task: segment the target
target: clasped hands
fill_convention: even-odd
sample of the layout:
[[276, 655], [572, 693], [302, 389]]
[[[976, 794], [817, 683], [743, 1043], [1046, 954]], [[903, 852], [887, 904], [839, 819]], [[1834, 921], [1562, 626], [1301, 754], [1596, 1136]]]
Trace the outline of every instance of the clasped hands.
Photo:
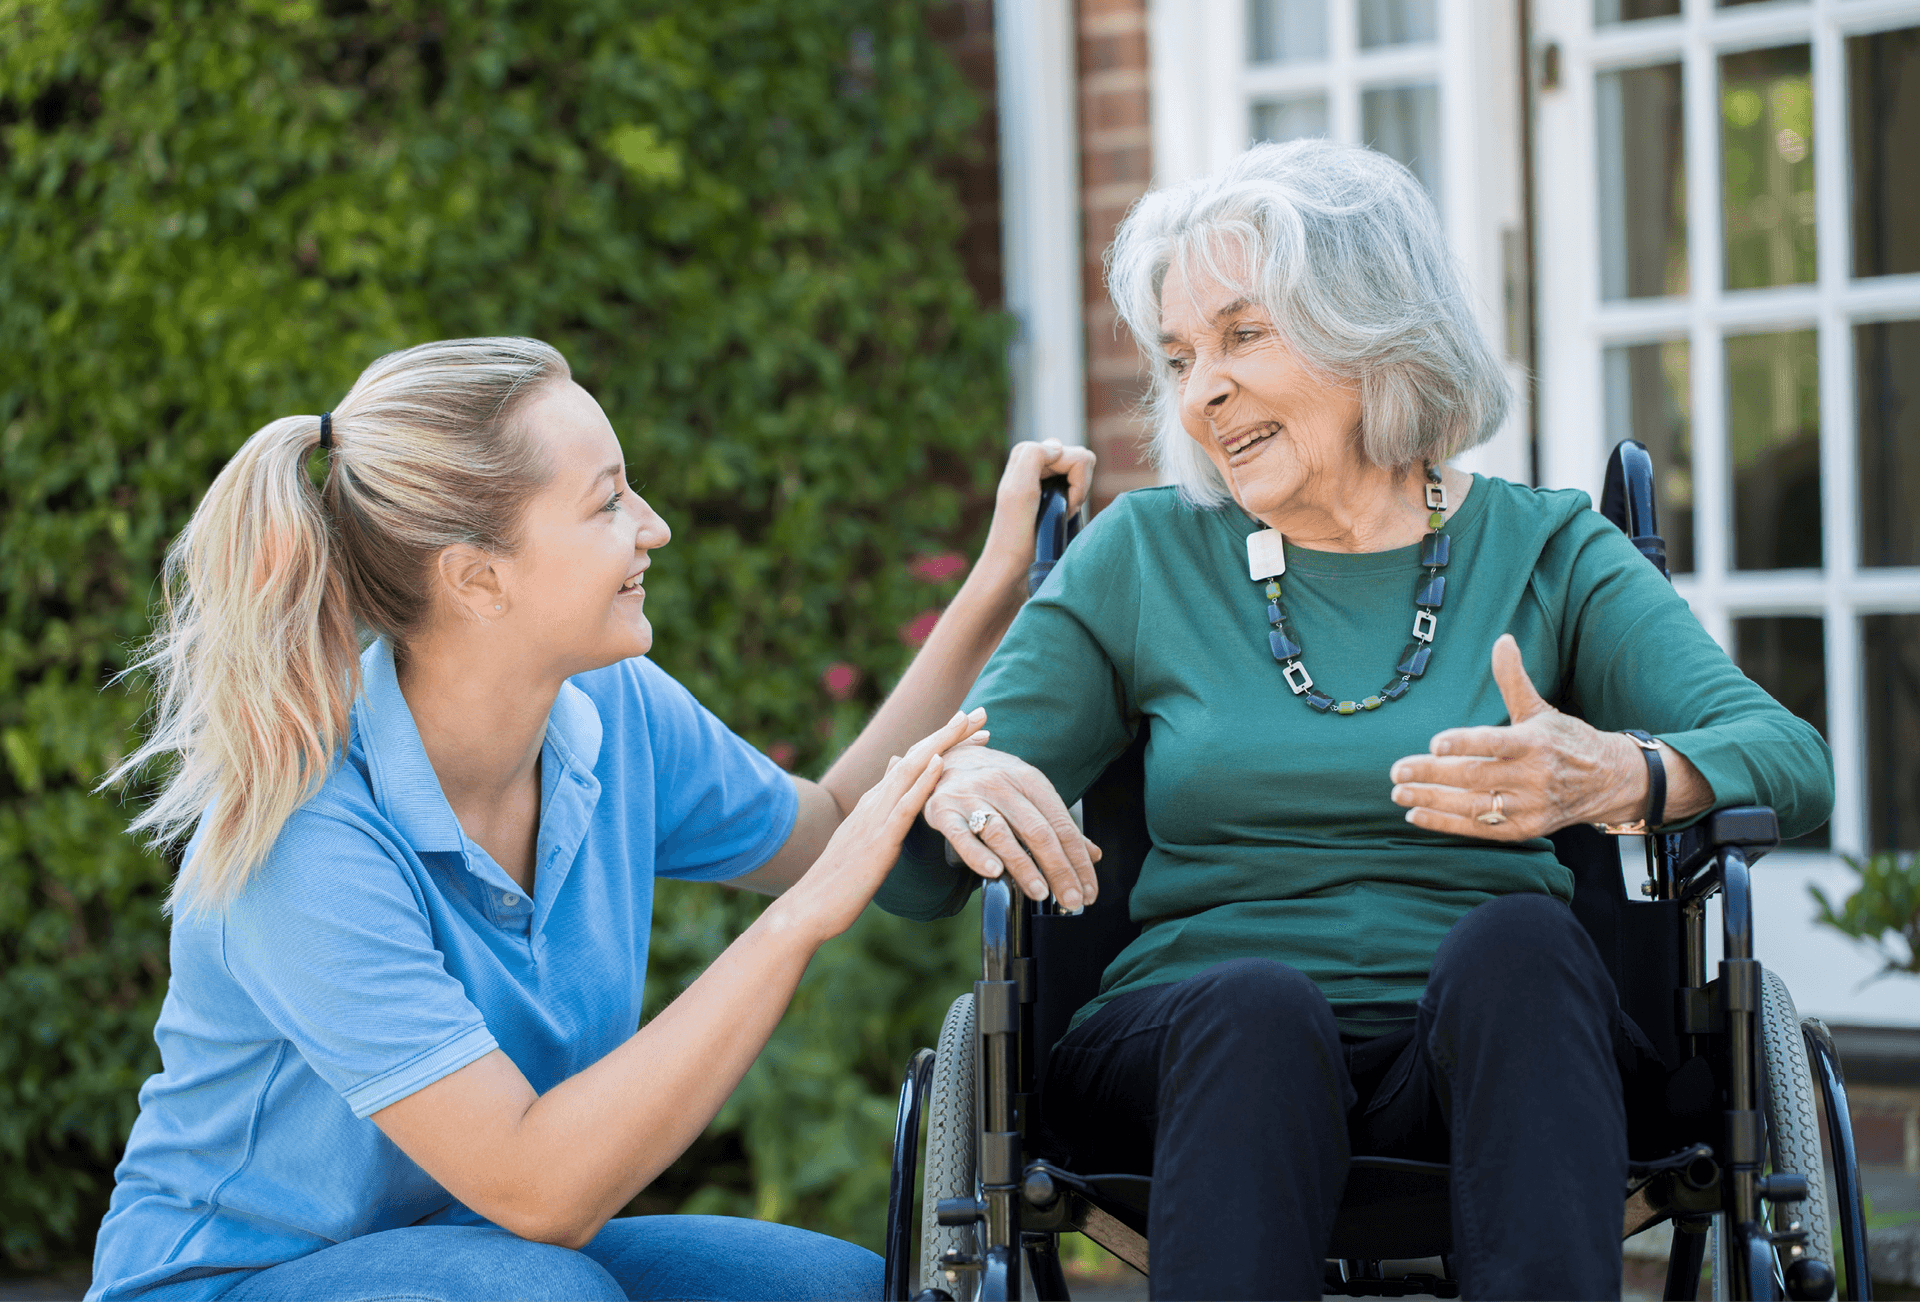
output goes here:
[[[1406, 821], [1428, 831], [1497, 842], [1540, 837], [1578, 822], [1626, 822], [1644, 815], [1648, 789], [1645, 765], [1633, 743], [1552, 708], [1534, 689], [1512, 635], [1502, 635], [1492, 650], [1492, 669], [1512, 721], [1507, 725], [1448, 729], [1431, 739], [1429, 753], [1403, 757], [1390, 767], [1392, 801], [1407, 808]], [[970, 869], [988, 879], [1007, 873], [1031, 898], [1044, 899], [1050, 891], [1068, 911], [1092, 903], [1098, 892], [1095, 868], [1102, 851], [1079, 831], [1050, 782], [1034, 766], [985, 745], [952, 750], [924, 814], [930, 826], [944, 834]], [[1497, 809], [1502, 819], [1495, 824], [1479, 817]], [[1681, 814], [1669, 796], [1670, 816]]]

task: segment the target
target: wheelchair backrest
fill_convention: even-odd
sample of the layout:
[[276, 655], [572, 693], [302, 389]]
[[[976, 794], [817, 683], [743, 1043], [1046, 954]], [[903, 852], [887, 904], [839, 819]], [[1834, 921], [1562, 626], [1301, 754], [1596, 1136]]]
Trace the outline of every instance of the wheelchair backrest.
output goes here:
[[[1134, 742], [1083, 795], [1082, 812], [1086, 835], [1102, 848], [1099, 899], [1077, 918], [1040, 914], [1033, 918], [1035, 1080], [1044, 1081], [1049, 1048], [1063, 1036], [1074, 1013], [1097, 995], [1104, 970], [1141, 931], [1129, 912], [1129, 900], [1151, 842], [1145, 821], [1145, 754], [1150, 724], [1142, 717]], [[1681, 1050], [1674, 1030], [1673, 993], [1682, 983], [1681, 907], [1673, 901], [1631, 902], [1625, 892], [1617, 840], [1579, 824], [1552, 836], [1556, 856], [1574, 875], [1573, 911], [1595, 944], [1614, 981], [1623, 1009], [1643, 1029], [1669, 1068], [1678, 1065]], [[1614, 450], [1601, 509], [1665, 575], [1664, 545], [1658, 537], [1653, 505], [1651, 462], [1643, 445], [1627, 440]]]

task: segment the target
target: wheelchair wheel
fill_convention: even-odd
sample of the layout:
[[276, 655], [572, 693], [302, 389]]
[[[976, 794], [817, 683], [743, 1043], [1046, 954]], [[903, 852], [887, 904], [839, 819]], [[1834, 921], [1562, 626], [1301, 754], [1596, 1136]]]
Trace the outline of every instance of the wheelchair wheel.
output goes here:
[[977, 1225], [950, 1227], [938, 1224], [935, 1213], [940, 1199], [978, 1196], [975, 1160], [976, 1134], [976, 1069], [977, 1041], [974, 999], [970, 992], [957, 998], [949, 1008], [939, 1037], [927, 1112], [927, 1135], [920, 1252], [920, 1287], [960, 1297], [971, 1297], [978, 1283], [978, 1272], [959, 1275], [958, 1281], [949, 1281], [939, 1265], [942, 1255], [953, 1249], [972, 1257], [980, 1253]]
[[[1770, 1160], [1774, 1170], [1804, 1174], [1810, 1193], [1802, 1203], [1782, 1205], [1775, 1213], [1776, 1229], [1786, 1229], [1789, 1222], [1798, 1221], [1807, 1235], [1804, 1256], [1836, 1266], [1825, 1165], [1820, 1136], [1820, 1103], [1808, 1060], [1799, 1015], [1785, 983], [1772, 971], [1763, 968], [1761, 1010], [1762, 1038], [1766, 1070], [1765, 1085]], [[1794, 1258], [1782, 1252], [1782, 1269]]]

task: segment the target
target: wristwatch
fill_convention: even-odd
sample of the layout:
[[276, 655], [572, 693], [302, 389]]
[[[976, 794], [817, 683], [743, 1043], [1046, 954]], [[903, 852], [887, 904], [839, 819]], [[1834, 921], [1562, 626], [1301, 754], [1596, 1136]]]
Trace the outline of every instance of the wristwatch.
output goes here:
[[1645, 835], [1664, 823], [1666, 792], [1666, 776], [1659, 743], [1647, 732], [1637, 729], [1628, 729], [1621, 732], [1639, 747], [1647, 765], [1649, 781], [1649, 797], [1646, 816], [1637, 821], [1615, 824], [1598, 823], [1593, 826], [1609, 835]]

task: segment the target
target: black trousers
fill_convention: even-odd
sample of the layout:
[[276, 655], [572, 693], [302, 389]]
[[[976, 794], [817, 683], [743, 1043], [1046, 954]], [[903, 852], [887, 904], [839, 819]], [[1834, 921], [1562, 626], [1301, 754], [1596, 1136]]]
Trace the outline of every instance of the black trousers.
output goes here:
[[1320, 1298], [1327, 1243], [1353, 1153], [1450, 1162], [1455, 1265], [1466, 1298], [1614, 1298], [1621, 1287], [1621, 1216], [1627, 1169], [1626, 1121], [1614, 1045], [1620, 1016], [1612, 983], [1591, 941], [1565, 905], [1546, 896], [1515, 895], [1490, 900], [1464, 917], [1441, 943], [1412, 1026], [1376, 1040], [1343, 1040], [1324, 994], [1298, 970], [1271, 960], [1234, 959], [1179, 982], [1142, 989], [1114, 999], [1054, 1047], [1043, 1094], [1045, 1123], [1080, 1170], [1151, 1173], [1151, 1292], [1155, 1299]]

